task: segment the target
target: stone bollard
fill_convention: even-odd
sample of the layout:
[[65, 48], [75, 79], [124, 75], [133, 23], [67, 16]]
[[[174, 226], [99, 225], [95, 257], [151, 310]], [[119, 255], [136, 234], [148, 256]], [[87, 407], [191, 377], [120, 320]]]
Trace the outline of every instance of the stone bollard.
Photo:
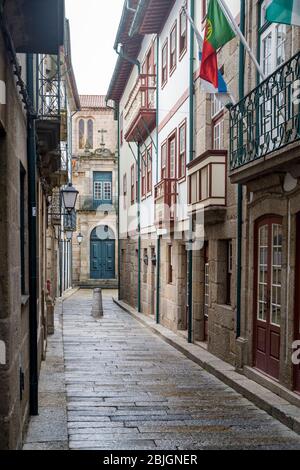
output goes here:
[[95, 289], [94, 288], [93, 299], [92, 312], [92, 316], [97, 319], [103, 317], [103, 311], [102, 294], [102, 290], [99, 288]]

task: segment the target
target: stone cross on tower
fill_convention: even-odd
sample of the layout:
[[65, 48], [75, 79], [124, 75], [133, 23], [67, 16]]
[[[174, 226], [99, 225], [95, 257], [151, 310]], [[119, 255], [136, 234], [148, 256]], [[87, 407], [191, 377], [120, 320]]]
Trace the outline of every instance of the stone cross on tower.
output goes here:
[[106, 135], [107, 131], [108, 130], [102, 129], [97, 132], [100, 134], [101, 134], [101, 141], [100, 146], [103, 148], [105, 148], [104, 135], [105, 133]]

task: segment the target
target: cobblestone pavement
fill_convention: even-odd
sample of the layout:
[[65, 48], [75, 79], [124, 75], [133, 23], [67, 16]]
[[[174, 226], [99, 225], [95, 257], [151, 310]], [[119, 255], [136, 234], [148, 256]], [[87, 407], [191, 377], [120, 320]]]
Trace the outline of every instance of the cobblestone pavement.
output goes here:
[[91, 317], [92, 291], [80, 291], [64, 303], [63, 327], [69, 444], [70, 449], [117, 449], [121, 450], [148, 449], [184, 450], [209, 449], [300, 449], [300, 437], [198, 366], [148, 330], [113, 303], [109, 295], [104, 298], [105, 317], [97, 321]]

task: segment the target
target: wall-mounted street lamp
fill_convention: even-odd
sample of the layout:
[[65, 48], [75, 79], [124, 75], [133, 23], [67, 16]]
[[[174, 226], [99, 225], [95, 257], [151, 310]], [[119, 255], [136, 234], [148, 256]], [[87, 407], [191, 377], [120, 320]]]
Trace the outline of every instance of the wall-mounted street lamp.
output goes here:
[[65, 208], [68, 213], [72, 212], [74, 210], [79, 192], [73, 187], [71, 183], [69, 183], [61, 192], [64, 205]]
[[67, 230], [65, 231], [66, 239], [69, 243], [72, 239], [73, 235], [73, 231], [69, 230]]
[[80, 232], [77, 237], [78, 244], [81, 245], [83, 241], [83, 236]]

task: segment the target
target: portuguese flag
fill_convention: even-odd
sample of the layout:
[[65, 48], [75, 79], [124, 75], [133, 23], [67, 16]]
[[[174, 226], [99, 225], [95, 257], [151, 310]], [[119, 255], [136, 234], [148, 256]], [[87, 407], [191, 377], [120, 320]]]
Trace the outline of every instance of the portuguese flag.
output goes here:
[[276, 23], [281, 23], [291, 25], [295, 25], [300, 26], [300, 0], [273, 0], [266, 10], [266, 19], [271, 22]]
[[235, 37], [235, 33], [231, 27], [218, 2], [218, 0], [210, 0], [208, 9], [204, 42], [203, 46], [202, 59], [200, 71], [200, 75], [201, 79], [213, 85], [214, 88], [219, 89], [219, 76], [217, 54], [218, 49], [223, 46]]

